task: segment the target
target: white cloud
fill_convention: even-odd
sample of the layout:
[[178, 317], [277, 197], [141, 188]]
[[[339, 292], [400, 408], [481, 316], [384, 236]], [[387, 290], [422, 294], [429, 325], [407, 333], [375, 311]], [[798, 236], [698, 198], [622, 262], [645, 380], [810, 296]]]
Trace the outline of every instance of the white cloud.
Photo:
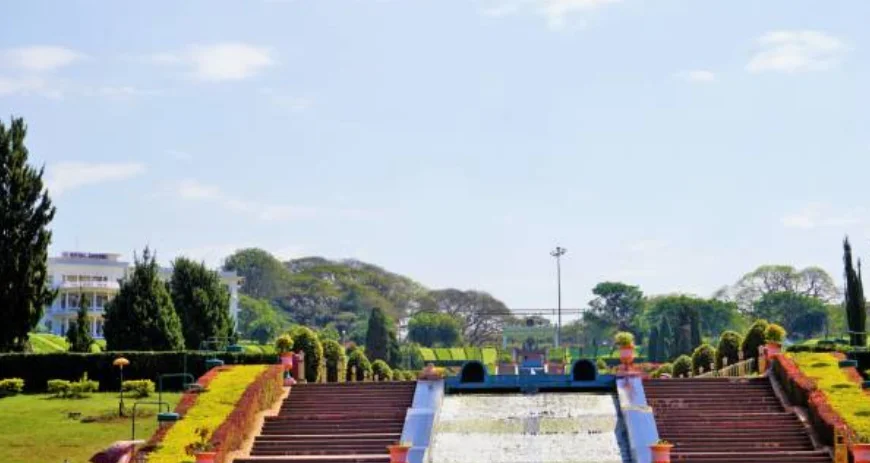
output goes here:
[[52, 85], [44, 78], [30, 76], [32, 77], [10, 78], [0, 77], [0, 96], [9, 95], [29, 96], [36, 95], [54, 99], [59, 99], [63, 97], [64, 93], [61, 89], [54, 85]]
[[184, 200], [205, 201], [212, 202], [230, 211], [251, 216], [263, 221], [269, 222], [284, 221], [294, 219], [331, 217], [350, 218], [364, 218], [372, 214], [368, 211], [353, 209], [318, 208], [286, 204], [280, 204], [246, 200], [225, 192], [216, 186], [203, 184], [193, 179], [188, 179], [179, 183], [175, 190], [176, 196]]
[[124, 180], [137, 176], [145, 171], [145, 166], [140, 163], [129, 162], [119, 163], [94, 163], [72, 162], [61, 162], [49, 166], [46, 183], [50, 192], [54, 195], [59, 195], [64, 192], [88, 185]]
[[68, 48], [55, 46], [30, 46], [8, 49], [0, 52], [0, 59], [5, 66], [29, 72], [46, 72], [55, 70], [69, 65], [84, 58], [84, 55]]
[[574, 16], [580, 13], [588, 12], [610, 4], [619, 3], [623, 0], [490, 0], [483, 1], [480, 10], [482, 14], [492, 17], [501, 17], [526, 11], [534, 12], [545, 17], [548, 25], [552, 29], [559, 30], [565, 27], [570, 16]]
[[688, 70], [686, 71], [681, 71], [674, 74], [676, 78], [684, 80], [688, 82], [697, 83], [708, 83], [716, 81], [716, 75], [714, 72], [706, 70]]
[[221, 43], [209, 45], [193, 45], [179, 51], [159, 53], [151, 56], [151, 60], [157, 64], [187, 67], [193, 78], [204, 81], [234, 81], [247, 79], [255, 76], [267, 68], [275, 64], [271, 51], [267, 48], [240, 43]]
[[797, 31], [775, 31], [767, 33], [757, 40], [759, 49], [746, 66], [747, 71], [755, 73], [771, 71], [791, 73], [827, 70], [838, 64], [847, 50], [845, 43], [838, 38], [818, 31], [806, 30]]
[[840, 227], [857, 224], [863, 222], [862, 215], [860, 210], [855, 210], [844, 212], [836, 212], [829, 204], [820, 202], [813, 202], [808, 204], [798, 212], [787, 215], [781, 218], [782, 225], [788, 228], [809, 229], [819, 228]]

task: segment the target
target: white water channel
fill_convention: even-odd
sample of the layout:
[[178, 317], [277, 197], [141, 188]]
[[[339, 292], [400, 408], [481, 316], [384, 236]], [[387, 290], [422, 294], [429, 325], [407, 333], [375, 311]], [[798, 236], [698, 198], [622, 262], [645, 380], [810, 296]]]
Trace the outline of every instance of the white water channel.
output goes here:
[[430, 463], [622, 463], [630, 460], [624, 459], [620, 444], [624, 441], [613, 394], [541, 393], [532, 395], [507, 394], [495, 395], [449, 395], [444, 398], [430, 451]]

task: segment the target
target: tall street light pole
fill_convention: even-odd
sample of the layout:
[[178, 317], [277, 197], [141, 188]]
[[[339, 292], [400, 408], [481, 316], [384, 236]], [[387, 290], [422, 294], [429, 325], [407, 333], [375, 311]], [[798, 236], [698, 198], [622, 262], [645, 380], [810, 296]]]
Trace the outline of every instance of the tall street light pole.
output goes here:
[[560, 264], [561, 258], [567, 251], [566, 249], [558, 246], [554, 250], [550, 252], [551, 256], [555, 257], [557, 265], [557, 289], [558, 297], [556, 343], [556, 347], [561, 347], [561, 266]]

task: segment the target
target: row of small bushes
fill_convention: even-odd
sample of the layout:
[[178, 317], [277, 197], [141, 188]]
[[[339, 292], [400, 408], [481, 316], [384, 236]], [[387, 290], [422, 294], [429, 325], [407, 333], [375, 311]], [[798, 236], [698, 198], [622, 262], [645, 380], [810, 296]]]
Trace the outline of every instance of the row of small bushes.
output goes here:
[[[102, 391], [118, 391], [121, 386], [117, 368], [111, 364], [117, 358], [123, 356], [129, 360], [130, 364], [124, 368], [124, 375], [128, 377], [146, 379], [156, 382], [159, 374], [178, 373], [185, 371], [197, 378], [207, 372], [206, 360], [213, 358], [216, 354], [204, 352], [112, 352], [105, 353], [0, 354], [0, 370], [4, 375], [23, 379], [25, 383], [24, 390], [28, 392], [42, 392], [46, 390], [48, 380], [54, 379], [77, 380], [87, 373], [89, 377], [99, 382]], [[216, 356], [228, 365], [245, 364], [275, 364], [278, 360], [275, 354], [221, 353]], [[164, 381], [164, 388], [181, 390], [182, 380]]]
[[248, 433], [255, 425], [257, 414], [270, 408], [281, 396], [283, 392], [282, 383], [282, 367], [276, 364], [262, 372], [245, 390], [232, 412], [214, 432], [210, 440], [217, 448], [216, 463], [227, 463], [231, 461], [230, 453], [242, 448]]
[[237, 366], [223, 369], [211, 381], [207, 392], [201, 393], [184, 416], [183, 420], [176, 422], [166, 433], [156, 451], [151, 454], [148, 459], [149, 463], [177, 463], [186, 459], [185, 447], [197, 439], [196, 430], [204, 428], [211, 431], [219, 428], [227, 419], [234, 410], [248, 387], [258, 379], [270, 367], [262, 366]]
[[9, 378], [5, 379], [0, 379], [0, 398], [16, 395], [20, 393], [24, 390], [25, 381], [21, 378]]
[[73, 381], [58, 379], [52, 379], [47, 382], [47, 392], [59, 398], [80, 398], [85, 397], [89, 394], [99, 391], [99, 381], [89, 380], [86, 373], [82, 378], [77, 381]]

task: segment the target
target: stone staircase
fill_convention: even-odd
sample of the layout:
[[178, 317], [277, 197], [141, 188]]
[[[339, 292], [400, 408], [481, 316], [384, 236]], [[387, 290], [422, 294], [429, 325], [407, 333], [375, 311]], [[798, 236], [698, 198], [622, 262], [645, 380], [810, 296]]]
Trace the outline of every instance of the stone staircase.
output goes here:
[[653, 379], [644, 381], [644, 388], [648, 403], [653, 409], [659, 436], [673, 444], [672, 461], [690, 463], [829, 463], [833, 460], [826, 451], [815, 448], [806, 428], [796, 414], [785, 410], [767, 378], [700, 378], [696, 379]]
[[412, 405], [416, 382], [358, 382], [352, 383], [304, 384], [294, 386], [277, 416], [267, 417], [260, 434], [255, 441], [249, 457], [235, 459], [237, 463], [389, 463], [387, 447], [400, 440], [407, 410]]

